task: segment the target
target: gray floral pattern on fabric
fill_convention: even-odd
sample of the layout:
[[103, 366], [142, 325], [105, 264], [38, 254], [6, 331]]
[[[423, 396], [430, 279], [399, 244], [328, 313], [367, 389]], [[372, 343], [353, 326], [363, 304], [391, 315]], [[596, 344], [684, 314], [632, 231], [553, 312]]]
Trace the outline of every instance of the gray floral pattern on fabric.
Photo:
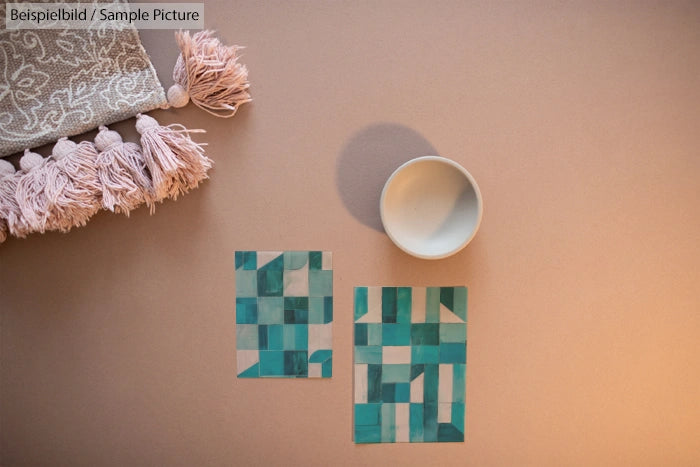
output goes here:
[[[0, 157], [55, 141], [62, 136], [72, 136], [164, 106], [166, 102], [165, 93], [135, 28], [111, 29], [96, 21], [88, 30], [0, 30]], [[0, 6], [0, 17], [4, 18], [6, 6], [3, 2]], [[115, 2], [127, 6], [123, 0]]]

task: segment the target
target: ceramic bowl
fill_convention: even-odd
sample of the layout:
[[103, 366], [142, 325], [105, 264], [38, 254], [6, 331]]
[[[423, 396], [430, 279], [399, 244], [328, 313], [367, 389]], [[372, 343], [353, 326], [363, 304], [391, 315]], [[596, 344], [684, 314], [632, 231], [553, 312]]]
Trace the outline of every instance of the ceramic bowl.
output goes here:
[[465, 247], [472, 239], [478, 230], [482, 216], [483, 206], [481, 194], [476, 182], [470, 173], [459, 164], [449, 159], [436, 156], [424, 156], [409, 161], [401, 165], [388, 179], [381, 194], [380, 207], [381, 219], [387, 234], [396, 245], [407, 253], [416, 257], [426, 259], [440, 259], [453, 255]]

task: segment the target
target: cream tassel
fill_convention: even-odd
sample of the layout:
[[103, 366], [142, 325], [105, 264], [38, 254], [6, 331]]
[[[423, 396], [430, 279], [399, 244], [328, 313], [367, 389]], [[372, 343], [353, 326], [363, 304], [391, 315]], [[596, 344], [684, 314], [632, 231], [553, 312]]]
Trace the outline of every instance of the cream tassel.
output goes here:
[[50, 158], [44, 159], [38, 154], [26, 150], [20, 161], [20, 166], [25, 173], [20, 177], [16, 190], [16, 199], [24, 220], [31, 231], [43, 233], [51, 228], [48, 224], [48, 215], [50, 207], [55, 201], [59, 193], [68, 182], [68, 177], [59, 171], [54, 160]]
[[62, 188], [57, 194], [47, 213], [47, 226], [52, 230], [67, 232], [73, 227], [84, 226], [91, 217], [101, 209], [101, 185], [97, 173], [96, 161], [97, 151], [93, 143], [85, 141], [78, 144], [66, 138], [60, 138], [52, 150], [52, 156], [59, 171], [59, 180], [63, 181], [64, 175], [68, 179], [66, 183], [61, 183]]
[[190, 133], [203, 132], [205, 130], [189, 130], [180, 125], [160, 126], [156, 120], [146, 115], [138, 114], [136, 125], [137, 130], [141, 135], [141, 144], [144, 157], [152, 178], [155, 197], [156, 202], [169, 197], [177, 200], [179, 193], [185, 193], [198, 186], [201, 181], [208, 178], [207, 171], [212, 167], [213, 161], [204, 154], [203, 145], [195, 142], [189, 137]]
[[30, 172], [38, 169], [44, 162], [44, 158], [37, 154], [26, 149], [22, 158], [19, 162], [20, 169], [16, 172], [5, 174], [0, 183], [0, 197], [2, 197], [0, 204], [0, 216], [7, 222], [7, 226], [10, 233], [16, 237], [23, 238], [36, 230], [27, 219], [22, 211], [22, 207], [19, 199], [17, 193], [20, 181]]
[[102, 199], [103, 207], [113, 212], [122, 213], [128, 217], [130, 212], [145, 202], [149, 205], [153, 214], [154, 208], [152, 192], [153, 188], [152, 183], [147, 174], [145, 161], [139, 145], [129, 142], [124, 143], [120, 134], [100, 125], [100, 130], [95, 139], [95, 144], [100, 152], [97, 158], [97, 169], [103, 192]]
[[191, 99], [194, 104], [213, 115], [221, 117], [232, 117], [241, 105], [251, 101], [249, 92], [248, 71], [245, 65], [238, 63], [238, 51], [243, 47], [235, 46], [226, 46], [213, 36], [213, 32], [206, 30], [198, 32], [191, 36], [188, 31], [175, 33], [177, 43], [181, 51], [173, 71], [173, 77], [176, 84], [169, 89], [167, 95], [169, 104], [174, 107], [183, 107]]
[[8, 219], [12, 213], [19, 213], [19, 208], [16, 203], [15, 197], [16, 179], [14, 166], [6, 160], [0, 159], [0, 243], [3, 243], [7, 238], [9, 232]]

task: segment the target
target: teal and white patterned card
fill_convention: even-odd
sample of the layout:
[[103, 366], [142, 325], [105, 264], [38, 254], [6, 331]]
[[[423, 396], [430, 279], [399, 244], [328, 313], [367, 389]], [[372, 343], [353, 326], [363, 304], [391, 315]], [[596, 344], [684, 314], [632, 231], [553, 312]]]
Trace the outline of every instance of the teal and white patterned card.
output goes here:
[[354, 308], [354, 438], [356, 443], [429, 442], [464, 442], [465, 408], [467, 293], [466, 287], [355, 287]]
[[331, 252], [321, 251], [235, 251], [236, 284], [236, 331], [237, 368], [238, 378], [279, 377], [302, 378], [330, 378], [332, 373], [333, 272]]

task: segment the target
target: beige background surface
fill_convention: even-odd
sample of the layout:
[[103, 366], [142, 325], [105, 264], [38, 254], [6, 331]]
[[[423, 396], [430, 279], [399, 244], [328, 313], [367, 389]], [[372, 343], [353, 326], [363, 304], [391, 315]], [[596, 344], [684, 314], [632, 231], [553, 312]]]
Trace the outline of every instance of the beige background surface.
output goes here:
[[[216, 119], [194, 107], [155, 114], [163, 121], [207, 129], [208, 152], [217, 164], [205, 186], [178, 201], [164, 203], [151, 218], [143, 208], [127, 218], [102, 212], [79, 231], [9, 241], [0, 247], [1, 364], [0, 369], [0, 462], [4, 465], [554, 465], [700, 465], [700, 7], [692, 1], [528, 2], [254, 2], [206, 1], [205, 23], [229, 43], [243, 43], [255, 101], [230, 120]], [[461, 444], [355, 446], [352, 442], [352, 286], [467, 284], [469, 301], [466, 442]], [[234, 249], [332, 249], [335, 269], [334, 376], [330, 381], [235, 379], [234, 279]], [[486, 206], [481, 230], [466, 250], [450, 259], [432, 262], [413, 259], [398, 250], [380, 230], [376, 203], [383, 180], [399, 162], [431, 151], [454, 159], [469, 169], [480, 183]], [[142, 39], [167, 87], [177, 51], [170, 31], [143, 31]], [[133, 139], [133, 121], [115, 127]]]

